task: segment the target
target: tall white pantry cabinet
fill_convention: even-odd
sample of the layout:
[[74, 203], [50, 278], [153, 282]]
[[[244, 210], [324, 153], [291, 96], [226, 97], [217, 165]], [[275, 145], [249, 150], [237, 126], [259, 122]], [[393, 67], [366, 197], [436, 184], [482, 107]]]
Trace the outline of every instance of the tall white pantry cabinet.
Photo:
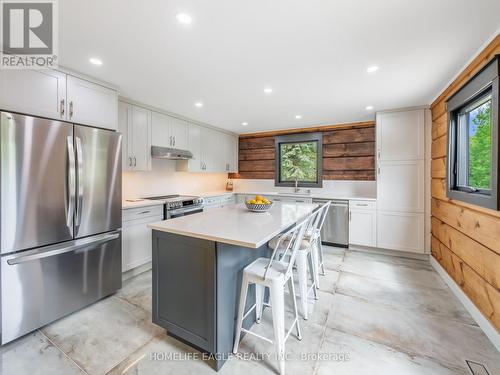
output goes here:
[[381, 112], [377, 113], [376, 123], [377, 163], [377, 246], [381, 248], [419, 253], [425, 253], [426, 203], [426, 121], [428, 108], [401, 111]]

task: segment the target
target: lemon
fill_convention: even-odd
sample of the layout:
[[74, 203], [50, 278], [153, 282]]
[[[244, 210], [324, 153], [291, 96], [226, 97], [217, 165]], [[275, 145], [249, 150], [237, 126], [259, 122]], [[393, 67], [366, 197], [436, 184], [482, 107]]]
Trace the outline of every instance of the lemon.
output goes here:
[[261, 201], [263, 200], [256, 200], [255, 204], [259, 204], [259, 205], [264, 203]]
[[256, 195], [255, 200], [258, 201], [262, 201], [264, 198], [260, 195]]
[[253, 199], [248, 202], [251, 204], [257, 204], [257, 201], [254, 199]]

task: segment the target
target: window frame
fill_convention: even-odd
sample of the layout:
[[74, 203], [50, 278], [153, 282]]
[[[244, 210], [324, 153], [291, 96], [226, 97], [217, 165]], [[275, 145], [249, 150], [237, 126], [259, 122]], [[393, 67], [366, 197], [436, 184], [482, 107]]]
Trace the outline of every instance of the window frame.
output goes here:
[[275, 142], [275, 186], [288, 187], [296, 186], [294, 181], [281, 181], [281, 149], [280, 145], [284, 143], [300, 143], [317, 142], [317, 159], [316, 163], [317, 173], [317, 181], [315, 182], [298, 181], [298, 187], [306, 187], [321, 188], [323, 180], [323, 170], [322, 166], [323, 162], [322, 132], [316, 132], [314, 133], [304, 133], [276, 136], [274, 140]]
[[[499, 175], [499, 113], [500, 109], [499, 102], [499, 61], [499, 54], [472, 78], [458, 91], [446, 101], [448, 116], [448, 141], [446, 190], [448, 198], [457, 200], [479, 206], [496, 210], [500, 209], [498, 197]], [[491, 189], [473, 189], [458, 184], [458, 139], [459, 117], [472, 105], [486, 99], [491, 94], [491, 113], [492, 117], [491, 130], [492, 145], [491, 150]]]

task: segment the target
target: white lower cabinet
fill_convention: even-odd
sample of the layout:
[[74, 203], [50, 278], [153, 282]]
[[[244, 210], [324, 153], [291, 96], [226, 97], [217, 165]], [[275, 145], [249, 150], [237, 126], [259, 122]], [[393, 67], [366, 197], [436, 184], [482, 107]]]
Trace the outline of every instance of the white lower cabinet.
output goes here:
[[349, 245], [358, 245], [370, 247], [377, 247], [377, 214], [376, 207], [377, 203], [375, 201], [349, 200]]
[[122, 240], [122, 272], [128, 271], [134, 268], [138, 267], [151, 261], [152, 255], [151, 229], [147, 228], [147, 224], [157, 222], [163, 220], [163, 205], [153, 206], [140, 208], [128, 209], [123, 211]]
[[405, 213], [379, 210], [377, 213], [377, 246], [381, 248], [420, 253], [424, 253], [424, 213]]

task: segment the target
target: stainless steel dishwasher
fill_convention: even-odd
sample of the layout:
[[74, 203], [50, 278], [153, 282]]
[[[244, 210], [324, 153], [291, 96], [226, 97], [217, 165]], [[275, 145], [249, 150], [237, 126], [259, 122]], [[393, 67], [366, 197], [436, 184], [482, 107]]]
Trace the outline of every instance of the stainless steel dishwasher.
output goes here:
[[[322, 243], [328, 245], [343, 247], [348, 247], [349, 239], [349, 202], [346, 200], [331, 200], [331, 204], [321, 232]], [[323, 204], [327, 202], [327, 199], [313, 199], [313, 203]]]

